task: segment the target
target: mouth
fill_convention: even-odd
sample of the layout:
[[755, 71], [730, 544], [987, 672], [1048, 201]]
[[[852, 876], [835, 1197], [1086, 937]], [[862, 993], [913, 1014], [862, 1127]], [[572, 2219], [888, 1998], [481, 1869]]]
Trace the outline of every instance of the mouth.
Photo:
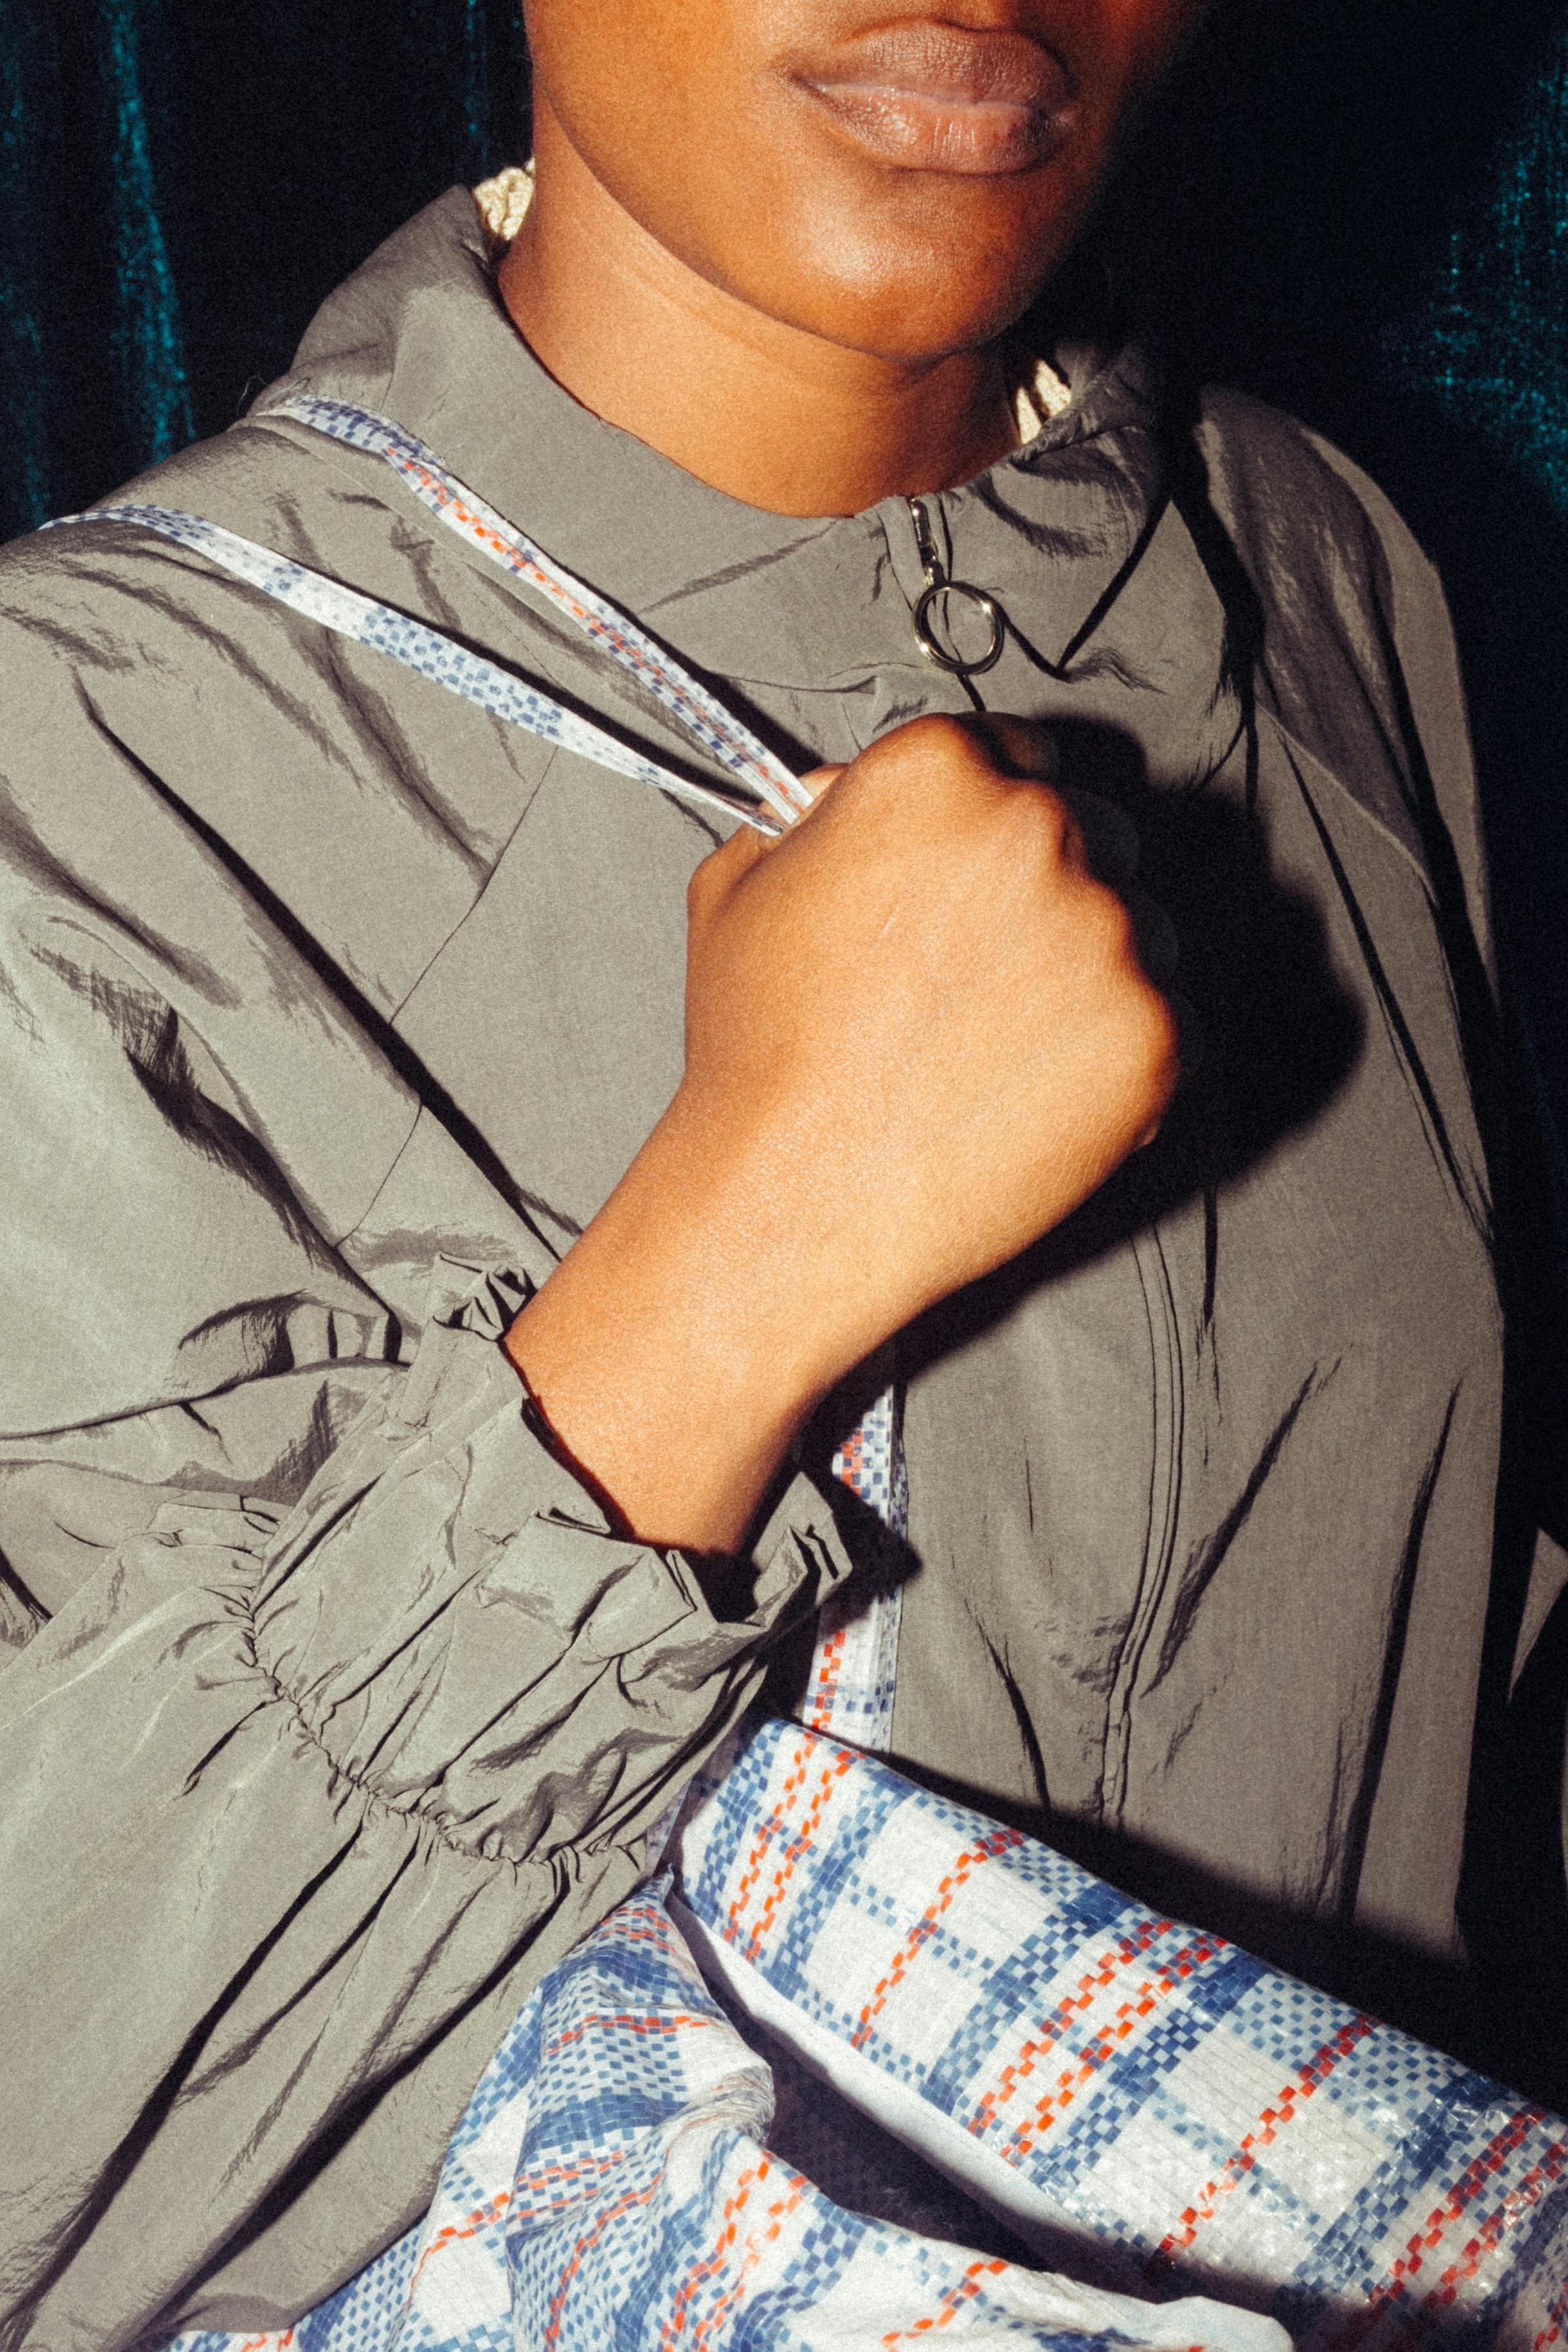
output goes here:
[[1051, 50], [1023, 34], [925, 22], [884, 28], [852, 42], [826, 60], [801, 61], [789, 73], [796, 87], [823, 108], [841, 132], [878, 162], [906, 169], [980, 176], [1019, 173], [1038, 167], [1061, 146], [1076, 125], [1078, 109], [1067, 68]]

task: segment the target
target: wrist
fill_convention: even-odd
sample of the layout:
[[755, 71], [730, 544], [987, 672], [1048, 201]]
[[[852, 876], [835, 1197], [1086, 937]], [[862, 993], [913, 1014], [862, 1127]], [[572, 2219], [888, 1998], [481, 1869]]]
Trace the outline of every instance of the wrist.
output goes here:
[[679, 1096], [620, 1186], [513, 1327], [506, 1345], [561, 1447], [643, 1539], [698, 1549], [734, 1550], [800, 1428], [827, 1390], [862, 1349], [831, 1327], [803, 1274], [798, 1157], [786, 1143], [715, 1134]]

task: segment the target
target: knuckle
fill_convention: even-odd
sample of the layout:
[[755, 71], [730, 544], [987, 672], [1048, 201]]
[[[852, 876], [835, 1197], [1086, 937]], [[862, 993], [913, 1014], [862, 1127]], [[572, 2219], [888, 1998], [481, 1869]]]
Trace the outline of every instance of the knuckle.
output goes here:
[[1086, 947], [1109, 972], [1139, 983], [1144, 980], [1134, 919], [1124, 900], [1109, 887], [1085, 874], [1078, 877], [1075, 894], [1079, 919]]
[[1098, 986], [1113, 1055], [1119, 1067], [1126, 1101], [1137, 1120], [1156, 1124], [1175, 1092], [1182, 1071], [1179, 1030], [1175, 1009], [1143, 965], [1134, 916], [1114, 891], [1091, 881], [1083, 886], [1078, 903], [1079, 945], [1087, 967], [1098, 974]]
[[991, 714], [980, 724], [989, 748], [1005, 762], [1008, 772], [1021, 780], [1055, 783], [1060, 780], [1060, 755], [1054, 736], [1040, 722], [1002, 714]]
[[692, 873], [686, 888], [686, 904], [689, 921], [697, 922], [706, 916], [723, 889], [724, 877], [720, 863], [725, 852], [721, 847], [704, 857]]
[[1147, 982], [1138, 990], [1129, 1023], [1129, 1048], [1142, 1108], [1154, 1118], [1163, 1114], [1174, 1095], [1180, 1077], [1180, 1045], [1176, 1016], [1166, 997]]
[[972, 731], [960, 717], [941, 713], [926, 713], [909, 722], [902, 731], [904, 738], [922, 750], [936, 755], [972, 755], [977, 748]]
[[1047, 785], [1019, 782], [1009, 787], [998, 809], [997, 820], [1009, 855], [1028, 859], [1039, 878], [1052, 881], [1082, 866], [1082, 841], [1077, 822], [1067, 803]]
[[945, 714], [925, 714], [905, 723], [874, 749], [885, 754], [886, 765], [912, 765], [928, 778], [936, 779], [968, 772], [984, 763], [983, 755], [971, 732], [961, 719]]
[[1084, 864], [1084, 841], [1080, 823], [1068, 802], [1049, 786], [1037, 786], [1020, 789], [1014, 798], [1026, 804], [1036, 828], [1037, 835], [1057, 866], [1078, 868]]

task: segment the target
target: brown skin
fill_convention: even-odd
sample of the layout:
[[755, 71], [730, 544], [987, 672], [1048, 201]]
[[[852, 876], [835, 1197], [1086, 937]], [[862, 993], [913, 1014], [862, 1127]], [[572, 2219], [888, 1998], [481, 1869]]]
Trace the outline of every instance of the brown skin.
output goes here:
[[[1019, 721], [926, 719], [898, 729], [846, 769], [820, 772], [822, 803], [776, 846], [744, 830], [701, 866], [691, 887], [685, 1075], [673, 1103], [614, 1194], [508, 1335], [507, 1347], [563, 1445], [641, 1536], [704, 1551], [737, 1549], [797, 1433], [833, 1384], [917, 1312], [1013, 1256], [1077, 1207], [1157, 1127], [1177, 1077], [1175, 1023], [1143, 967], [1127, 909], [1092, 873], [1041, 731]], [[929, 490], [966, 478], [1011, 446], [998, 337], [1035, 298], [1082, 222], [1124, 116], [1197, 12], [1194, 0], [528, 0], [536, 69], [537, 199], [502, 274], [503, 298], [535, 351], [574, 395], [731, 495], [788, 513], [852, 511], [892, 492]]]
[[[853, 513], [892, 492], [928, 491], [963, 479], [1006, 452], [1014, 438], [995, 341], [1035, 300], [1082, 226], [1125, 120], [1201, 11], [1196, 0], [528, 0], [526, 15], [535, 65], [536, 200], [500, 276], [504, 299], [535, 353], [579, 399], [730, 495], [784, 514]], [[1000, 170], [926, 168], [873, 152], [811, 86], [836, 72], [878, 76], [875, 37], [898, 32], [915, 47], [942, 30], [1012, 38], [1044, 68], [1037, 158], [1002, 155]], [[925, 78], [984, 74], [986, 58], [936, 56]]]

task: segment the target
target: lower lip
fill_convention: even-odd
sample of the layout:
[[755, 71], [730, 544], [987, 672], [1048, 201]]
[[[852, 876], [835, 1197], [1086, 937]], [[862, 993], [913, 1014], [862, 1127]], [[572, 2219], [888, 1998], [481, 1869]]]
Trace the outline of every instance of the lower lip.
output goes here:
[[1071, 128], [1071, 108], [1048, 109], [1004, 100], [970, 100], [871, 82], [816, 82], [803, 79], [799, 86], [823, 106], [841, 131], [878, 161], [904, 168], [978, 176], [1012, 174], [1038, 167], [1062, 145]]

